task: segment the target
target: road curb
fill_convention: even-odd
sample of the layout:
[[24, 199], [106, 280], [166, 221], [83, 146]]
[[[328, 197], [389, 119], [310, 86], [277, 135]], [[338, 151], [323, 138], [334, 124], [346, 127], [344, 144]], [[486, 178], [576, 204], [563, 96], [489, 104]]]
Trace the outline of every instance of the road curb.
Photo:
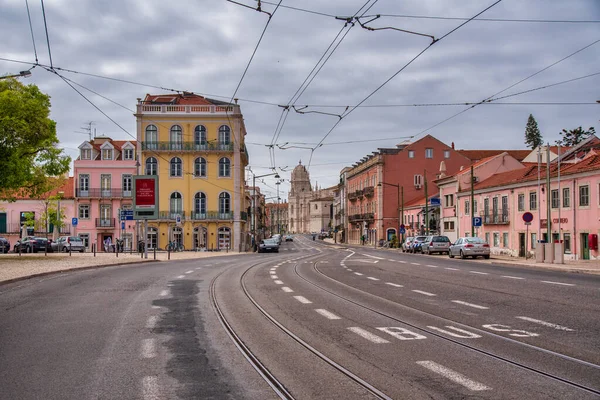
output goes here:
[[74, 271], [81, 271], [86, 270], [97, 269], [107, 267], [121, 266], [130, 265], [137, 265], [150, 263], [157, 262], [162, 262], [162, 260], [146, 260], [144, 261], [140, 261], [123, 263], [105, 264], [81, 267], [71, 268], [49, 271], [13, 278], [6, 280], [0, 281], [0, 286], [6, 285], [12, 283], [30, 279], [34, 278], [60, 274], [67, 272]]

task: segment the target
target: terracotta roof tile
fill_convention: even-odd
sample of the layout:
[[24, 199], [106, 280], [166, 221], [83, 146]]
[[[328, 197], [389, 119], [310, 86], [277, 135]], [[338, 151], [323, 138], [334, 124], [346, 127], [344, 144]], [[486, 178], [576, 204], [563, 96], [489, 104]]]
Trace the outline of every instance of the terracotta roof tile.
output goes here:
[[192, 93], [185, 93], [183, 94], [171, 94], [153, 95], [147, 94], [143, 102], [146, 104], [166, 104], [189, 105], [225, 105], [229, 104], [229, 103], [211, 99]]
[[513, 157], [519, 161], [521, 161], [527, 157], [531, 152], [531, 150], [457, 150], [459, 153], [475, 162], [506, 152]]

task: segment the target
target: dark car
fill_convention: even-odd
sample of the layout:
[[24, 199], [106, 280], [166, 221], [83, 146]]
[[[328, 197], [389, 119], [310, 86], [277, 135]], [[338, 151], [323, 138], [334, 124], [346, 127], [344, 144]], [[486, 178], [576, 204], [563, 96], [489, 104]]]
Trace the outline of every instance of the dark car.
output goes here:
[[36, 253], [42, 251], [52, 252], [51, 242], [47, 238], [31, 236], [27, 236], [19, 240], [15, 243], [14, 248], [15, 253], [21, 252], [22, 253]]
[[277, 238], [273, 238], [269, 239], [266, 239], [260, 242], [259, 246], [258, 247], [258, 253], [269, 252], [279, 252], [279, 244]]
[[0, 253], [8, 253], [10, 249], [10, 243], [7, 238], [1, 237], [0, 238]]

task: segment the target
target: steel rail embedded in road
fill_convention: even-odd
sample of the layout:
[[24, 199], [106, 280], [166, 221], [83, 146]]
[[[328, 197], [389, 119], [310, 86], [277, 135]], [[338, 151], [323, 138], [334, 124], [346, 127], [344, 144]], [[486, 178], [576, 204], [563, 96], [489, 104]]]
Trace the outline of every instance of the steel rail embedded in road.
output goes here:
[[[398, 318], [355, 301], [332, 291], [307, 279], [299, 274], [297, 265], [293, 268], [297, 276], [309, 284], [318, 288], [334, 296], [360, 307], [390, 319], [401, 323], [436, 337], [492, 358], [498, 361], [506, 363], [546, 377], [579, 389], [596, 395], [600, 395], [600, 390], [594, 389], [570, 380], [541, 370], [478, 348], [444, 336], [438, 333], [402, 320]], [[542, 348], [508, 338], [470, 326], [442, 317], [408, 306], [395, 303], [393, 304], [433, 317], [456, 323], [485, 334], [489, 335], [548, 354], [562, 358], [592, 368], [600, 368], [600, 366], [589, 362], [571, 357]], [[318, 274], [341, 285], [388, 302], [389, 300], [371, 293], [362, 291], [354, 287], [334, 279], [325, 274], [318, 269], [317, 263], [313, 263], [313, 269]]]

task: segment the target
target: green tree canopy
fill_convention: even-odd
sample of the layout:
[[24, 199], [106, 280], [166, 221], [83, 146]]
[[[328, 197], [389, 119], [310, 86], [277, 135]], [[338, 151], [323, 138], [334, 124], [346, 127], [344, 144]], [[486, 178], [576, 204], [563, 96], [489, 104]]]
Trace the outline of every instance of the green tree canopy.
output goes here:
[[562, 146], [572, 147], [580, 143], [589, 137], [595, 134], [595, 127], [590, 127], [587, 131], [582, 129], [581, 125], [580, 127], [570, 130], [563, 129], [560, 133], [561, 137], [556, 143]]
[[543, 144], [543, 139], [541, 133], [539, 129], [536, 120], [531, 113], [526, 124], [525, 137], [525, 144], [531, 148], [531, 149], [535, 149]]
[[56, 132], [56, 122], [49, 118], [50, 110], [50, 97], [40, 91], [36, 85], [24, 85], [15, 79], [0, 79], [0, 199], [13, 200], [18, 193], [32, 197], [36, 197], [50, 190], [57, 180], [50, 178], [59, 176], [69, 171], [71, 158], [63, 153], [63, 150], [57, 147], [59, 142]]

